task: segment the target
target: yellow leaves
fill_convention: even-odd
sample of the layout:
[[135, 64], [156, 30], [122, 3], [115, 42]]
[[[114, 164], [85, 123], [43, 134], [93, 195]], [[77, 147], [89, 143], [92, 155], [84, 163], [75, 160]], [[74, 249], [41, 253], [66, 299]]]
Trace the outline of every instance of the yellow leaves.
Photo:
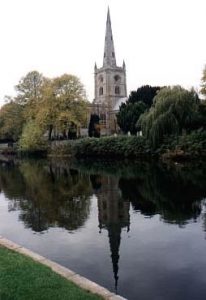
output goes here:
[[23, 110], [22, 106], [14, 102], [12, 102], [5, 104], [0, 110], [0, 138], [11, 138], [15, 140], [19, 137], [18, 136], [21, 132], [23, 124]]
[[79, 125], [79, 123], [77, 119], [76, 120], [75, 115], [73, 115], [71, 111], [67, 111], [63, 112], [64, 111], [60, 112], [56, 120], [56, 124], [57, 128], [61, 131], [63, 131], [69, 128], [72, 124]]
[[[76, 124], [78, 127], [86, 117], [85, 106], [86, 108], [85, 93], [82, 85], [77, 77], [72, 75], [65, 74], [61, 76], [56, 78], [55, 78], [48, 83], [44, 90], [43, 102], [44, 110], [48, 109], [43, 115], [47, 116], [47, 121], [54, 126], [60, 130], [65, 130], [69, 128], [72, 124]], [[43, 109], [40, 107], [40, 114], [42, 114]]]
[[[16, 86], [17, 94], [15, 101], [4, 106], [0, 112], [0, 135], [9, 133], [11, 136], [15, 130], [15, 135], [18, 138], [21, 132], [23, 123], [27, 124], [34, 121], [44, 133], [49, 129], [51, 135], [53, 128], [58, 129], [60, 134], [63, 131], [69, 131], [72, 125], [79, 126], [87, 121], [87, 105], [86, 94], [83, 86], [79, 79], [75, 75], [64, 74], [56, 78], [50, 79], [44, 77], [36, 71], [32, 71], [20, 80], [18, 85]], [[16, 128], [20, 128], [21, 130], [19, 130], [17, 135], [13, 124], [16, 124]]]

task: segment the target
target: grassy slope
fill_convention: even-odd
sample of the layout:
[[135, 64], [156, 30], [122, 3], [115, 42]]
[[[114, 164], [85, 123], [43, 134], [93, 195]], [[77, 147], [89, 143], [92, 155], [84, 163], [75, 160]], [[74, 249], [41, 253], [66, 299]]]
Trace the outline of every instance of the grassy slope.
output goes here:
[[31, 259], [14, 252], [1, 247], [0, 248], [0, 299], [3, 300], [64, 300], [99, 300], [102, 298], [84, 291], [52, 271], [47, 267], [35, 262]]

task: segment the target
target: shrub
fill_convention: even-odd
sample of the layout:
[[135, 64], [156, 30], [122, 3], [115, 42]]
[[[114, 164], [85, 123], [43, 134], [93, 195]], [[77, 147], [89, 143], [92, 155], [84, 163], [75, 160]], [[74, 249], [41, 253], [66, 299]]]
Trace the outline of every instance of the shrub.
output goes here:
[[130, 136], [132, 137], [124, 136], [120, 136], [118, 137], [103, 137], [99, 139], [91, 138], [87, 138], [79, 140], [74, 143], [74, 152], [76, 157], [104, 157], [102, 158], [109, 157], [107, 158], [114, 157], [135, 157], [145, 155], [147, 151], [147, 143], [143, 137], [138, 137]]
[[25, 126], [23, 129], [23, 131], [21, 137], [19, 141], [19, 147], [21, 151], [32, 151], [30, 152], [37, 151], [45, 151], [47, 148], [47, 143], [44, 138], [43, 136], [43, 132], [40, 128], [37, 123], [33, 121], [29, 121]]

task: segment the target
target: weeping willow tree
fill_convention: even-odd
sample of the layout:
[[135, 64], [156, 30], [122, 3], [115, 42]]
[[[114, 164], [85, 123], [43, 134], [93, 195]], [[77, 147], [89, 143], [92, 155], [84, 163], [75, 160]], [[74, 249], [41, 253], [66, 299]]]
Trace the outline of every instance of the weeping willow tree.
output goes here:
[[197, 112], [198, 108], [198, 98], [193, 90], [190, 91], [186, 90], [179, 86], [175, 86], [173, 87], [168, 87], [161, 89], [157, 95], [154, 99], [154, 103], [150, 110], [142, 115], [139, 120], [137, 125], [141, 126], [143, 133], [151, 142], [154, 147], [157, 147], [163, 140], [165, 136], [174, 135], [181, 135], [184, 130], [190, 130], [193, 120]]

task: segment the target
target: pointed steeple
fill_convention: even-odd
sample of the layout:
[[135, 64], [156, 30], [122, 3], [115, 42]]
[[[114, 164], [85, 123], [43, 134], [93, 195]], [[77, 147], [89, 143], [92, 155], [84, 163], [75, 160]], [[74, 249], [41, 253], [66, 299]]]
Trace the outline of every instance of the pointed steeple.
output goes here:
[[94, 69], [95, 73], [97, 69], [97, 65], [95, 61]]
[[119, 276], [118, 277], [119, 265], [119, 252], [121, 237], [121, 225], [119, 224], [110, 224], [108, 227], [109, 242], [110, 246], [111, 256], [113, 268], [113, 272], [115, 283], [115, 291], [117, 295], [118, 282]]
[[116, 62], [114, 46], [112, 31], [110, 14], [109, 6], [108, 8], [107, 16], [106, 27], [105, 41], [104, 54], [103, 63], [103, 67], [110, 67], [108, 66], [116, 67]]

